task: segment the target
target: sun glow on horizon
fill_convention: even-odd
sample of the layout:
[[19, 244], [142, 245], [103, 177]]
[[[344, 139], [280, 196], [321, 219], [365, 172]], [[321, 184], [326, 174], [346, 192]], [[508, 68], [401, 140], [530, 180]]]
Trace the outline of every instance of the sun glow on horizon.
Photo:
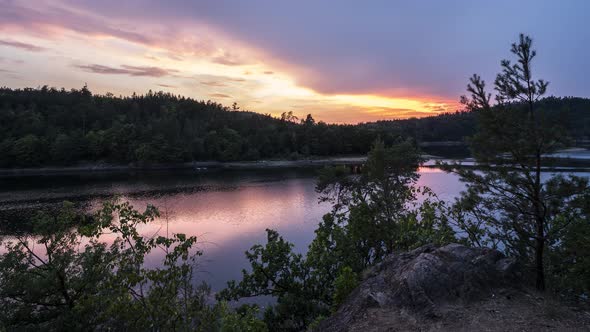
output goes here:
[[149, 29], [150, 35], [139, 34], [136, 29], [124, 30], [122, 23], [109, 18], [92, 15], [87, 17], [88, 27], [79, 26], [87, 13], [81, 10], [72, 10], [63, 18], [39, 15], [26, 5], [14, 5], [14, 9], [36, 18], [28, 28], [8, 22], [0, 23], [0, 70], [5, 78], [3, 83], [11, 87], [32, 87], [47, 85], [58, 87], [77, 88], [87, 83], [93, 92], [127, 95], [154, 90], [162, 90], [197, 99], [212, 100], [228, 105], [236, 102], [244, 109], [275, 115], [290, 111], [301, 117], [311, 113], [316, 119], [331, 123], [353, 123], [389, 119], [428, 116], [457, 109], [458, 104], [445, 98], [426, 96], [413, 97], [360, 94], [322, 93], [299, 83], [296, 75], [304, 72], [306, 68], [297, 68], [274, 57], [263, 50], [254, 48], [210, 27], [201, 25], [189, 25], [176, 29], [167, 29], [152, 22], [130, 22]]

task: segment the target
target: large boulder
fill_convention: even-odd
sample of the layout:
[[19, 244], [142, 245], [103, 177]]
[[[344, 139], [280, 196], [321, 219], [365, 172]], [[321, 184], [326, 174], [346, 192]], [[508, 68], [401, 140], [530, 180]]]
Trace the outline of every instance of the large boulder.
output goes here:
[[[516, 261], [505, 256], [497, 250], [482, 248], [471, 248], [457, 244], [452, 244], [439, 248], [432, 245], [424, 246], [409, 252], [390, 255], [381, 263], [366, 272], [360, 286], [355, 289], [336, 313], [319, 325], [318, 331], [421, 330], [461, 329], [473, 323], [472, 319], [466, 317], [468, 311], [480, 316], [483, 321], [487, 312], [496, 310], [483, 306], [477, 309], [466, 309], [484, 301], [508, 301], [514, 298], [523, 298], [524, 290], [519, 284], [520, 277], [517, 272]], [[487, 304], [496, 309], [501, 302], [496, 302]], [[469, 324], [455, 320], [469, 319]], [[481, 328], [476, 325], [471, 328]]]

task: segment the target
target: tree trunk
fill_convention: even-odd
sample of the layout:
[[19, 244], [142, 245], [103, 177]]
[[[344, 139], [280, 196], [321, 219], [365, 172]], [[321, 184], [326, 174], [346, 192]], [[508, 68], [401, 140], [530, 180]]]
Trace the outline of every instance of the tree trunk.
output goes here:
[[[544, 213], [541, 209], [541, 190], [542, 186], [541, 179], [541, 151], [538, 147], [536, 154], [534, 197], [534, 201], [533, 203], [536, 215], [535, 254], [536, 285], [537, 290], [544, 291], [545, 289], [544, 263], [543, 262], [545, 239], [544, 228], [545, 220]], [[537, 136], [535, 131], [535, 137]]]
[[[544, 244], [545, 240], [541, 237], [537, 237], [536, 241], [535, 252], [535, 259], [536, 281], [536, 286], [537, 290], [544, 291], [545, 289], [545, 282], [544, 267], [543, 260]], [[539, 225], [536, 226], [539, 228]]]

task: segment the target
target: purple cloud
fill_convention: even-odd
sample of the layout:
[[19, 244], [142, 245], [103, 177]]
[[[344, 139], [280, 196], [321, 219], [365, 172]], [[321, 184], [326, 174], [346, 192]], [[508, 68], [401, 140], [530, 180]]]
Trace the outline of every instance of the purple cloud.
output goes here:
[[31, 44], [14, 41], [8, 40], [0, 40], [0, 46], [7, 46], [17, 48], [28, 51], [33, 52], [40, 52], [45, 50], [45, 48]]
[[[289, 2], [266, 0], [171, 1], [141, 0], [60, 0], [60, 6], [52, 6], [50, 1], [24, 2], [0, 0], [0, 25], [43, 32], [46, 26], [56, 26], [91, 35], [106, 35], [144, 44], [164, 46], [183, 44], [185, 52], [210, 56], [218, 63], [229, 65], [241, 64], [242, 59], [219, 55], [214, 40], [207, 40], [197, 33], [198, 42], [177, 38], [196, 24], [203, 24], [244, 45], [261, 51], [261, 62], [291, 74], [299, 84], [323, 93], [364, 93], [403, 97], [424, 96], [442, 96], [453, 99], [464, 92], [467, 78], [476, 71], [490, 81], [499, 68], [499, 60], [509, 55], [509, 46], [520, 32], [532, 34], [539, 52], [536, 65], [539, 76], [552, 80], [550, 93], [587, 96], [590, 89], [590, 76], [583, 70], [590, 55], [590, 47], [581, 41], [590, 39], [590, 29], [586, 29], [587, 14], [590, 10], [590, 2], [581, 1], [544, 3], [541, 7], [535, 0], [480, 2], [462, 0], [401, 2], [378, 0], [370, 3], [346, 0], [337, 3], [308, 0]], [[502, 17], [502, 24], [498, 25], [498, 17]]]
[[106, 24], [104, 20], [97, 19], [89, 15], [85, 15], [78, 11], [69, 10], [62, 6], [52, 6], [42, 2], [30, 7], [21, 4], [17, 1], [0, 1], [2, 8], [0, 12], [0, 27], [15, 27], [37, 32], [39, 34], [47, 34], [47, 27], [60, 27], [72, 30], [80, 33], [92, 35], [109, 35], [140, 43], [148, 43], [152, 42], [150, 38], [140, 33]]
[[[551, 92], [560, 91], [567, 94], [588, 95], [590, 78], [584, 71], [575, 69], [586, 65], [586, 60], [590, 55], [590, 47], [580, 41], [590, 39], [590, 31], [587, 27], [587, 14], [590, 10], [590, 1], [544, 3], [541, 7], [536, 0], [480, 2], [464, 0], [402, 2], [379, 0], [370, 3], [346, 0], [337, 3], [306, 0], [291, 2], [264, 0], [243, 1], [239, 0], [197, 1], [178, 0], [141, 2], [141, 6], [151, 10], [137, 11], [138, 2], [107, 0], [98, 2], [89, 0], [69, 0], [73, 6], [83, 1], [84, 7], [93, 11], [118, 15], [122, 18], [168, 22], [192, 21], [203, 22], [222, 31], [236, 40], [264, 51], [266, 63], [287, 68], [300, 84], [324, 93], [366, 93], [396, 96], [446, 96], [454, 99], [464, 92], [467, 79], [473, 72], [479, 72], [490, 81], [498, 70], [500, 59], [509, 56], [509, 47], [520, 32], [531, 34], [538, 42], [539, 55], [537, 65], [539, 76], [555, 80]], [[498, 17], [502, 17], [502, 25], [497, 25]]]
[[166, 69], [158, 67], [138, 66], [122, 65], [119, 67], [113, 67], [96, 64], [89, 64], [87, 65], [74, 65], [74, 67], [81, 69], [85, 71], [98, 74], [117, 75], [141, 76], [156, 77], [171, 76], [179, 72], [176, 70]]
[[[70, 30], [82, 34], [92, 36], [108, 36], [125, 40], [135, 43], [151, 46], [155, 46], [169, 49], [165, 56], [176, 61], [182, 61], [183, 57], [175, 52], [197, 55], [213, 56], [217, 51], [214, 41], [203, 36], [194, 40], [188, 40], [179, 33], [178, 27], [171, 26], [157, 32], [152, 30], [147, 33], [142, 24], [150, 24], [150, 21], [126, 19], [118, 21], [112, 19], [117, 15], [113, 12], [104, 12], [101, 18], [100, 11], [89, 10], [78, 3], [71, 6], [55, 6], [53, 2], [37, 1], [14, 1], [0, 0], [0, 29], [12, 29], [25, 30], [38, 36], [49, 37], [55, 34], [55, 28]], [[219, 61], [223, 61], [223, 55]], [[182, 39], [182, 43], [177, 42]]]

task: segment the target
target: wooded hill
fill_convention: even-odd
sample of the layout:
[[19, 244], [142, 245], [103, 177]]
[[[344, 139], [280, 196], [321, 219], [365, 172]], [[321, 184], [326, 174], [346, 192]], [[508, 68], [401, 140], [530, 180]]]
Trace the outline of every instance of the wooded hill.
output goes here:
[[[476, 130], [477, 115], [473, 112], [462, 111], [464, 112], [447, 113], [431, 117], [406, 119], [402, 120], [380, 121], [370, 125], [371, 127], [379, 130], [386, 129], [400, 132], [403, 136], [412, 137], [421, 142], [431, 142], [462, 141], [466, 137], [472, 136]], [[586, 98], [570, 97], [548, 97], [539, 101], [537, 107], [540, 113], [558, 114], [572, 139], [578, 142], [590, 140], [590, 99]]]
[[[449, 113], [427, 118], [384, 121], [355, 125], [334, 125], [315, 121], [311, 115], [301, 120], [289, 113], [283, 113], [281, 118], [228, 107], [212, 101], [202, 101], [161, 92], [119, 97], [111, 95], [94, 95], [86, 88], [68, 90], [45, 87], [35, 89], [20, 89], [0, 88], [0, 167], [32, 167], [99, 162], [126, 164], [174, 163], [198, 160], [215, 160], [224, 161], [278, 158], [295, 159], [313, 156], [356, 155], [366, 153], [375, 139], [380, 136], [387, 144], [402, 138], [412, 138], [418, 142], [462, 141], [475, 132], [476, 114], [468, 112]], [[588, 140], [590, 133], [590, 99], [549, 97], [540, 102], [543, 108], [562, 113], [570, 133], [576, 140]]]

